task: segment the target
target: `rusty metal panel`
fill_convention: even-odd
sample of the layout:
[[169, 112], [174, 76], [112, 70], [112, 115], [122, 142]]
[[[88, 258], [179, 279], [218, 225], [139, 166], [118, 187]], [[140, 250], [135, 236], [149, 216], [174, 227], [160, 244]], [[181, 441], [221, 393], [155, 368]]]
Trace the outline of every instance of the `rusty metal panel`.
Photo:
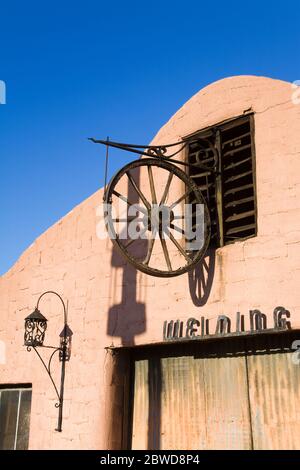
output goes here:
[[205, 357], [185, 356], [183, 357], [162, 358], [162, 382], [161, 449], [249, 449], [251, 445], [251, 436], [249, 420], [249, 409], [247, 393], [247, 385], [245, 365], [245, 360], [244, 356], [220, 357]]
[[201, 362], [193, 358], [193, 356], [185, 356], [181, 357], [175, 357], [163, 358], [161, 361], [162, 383], [161, 404], [161, 439], [160, 443], [161, 449], [179, 450], [184, 449], [198, 449], [203, 448], [205, 441], [206, 428], [205, 423], [205, 409], [203, 379], [203, 368]]
[[204, 392], [201, 362], [194, 360], [193, 356], [183, 356], [181, 357], [154, 357], [147, 360], [139, 360], [135, 362], [134, 406], [133, 415], [132, 449], [192, 449], [205, 448], [206, 437]]
[[246, 368], [244, 355], [238, 356], [226, 357], [218, 356], [214, 358], [209, 358], [204, 360], [204, 364], [206, 415], [206, 425], [207, 429], [206, 438], [206, 449], [237, 449], [244, 450], [251, 449], [252, 445], [251, 440], [251, 432], [249, 416], [249, 406], [247, 388]]
[[135, 361], [135, 373], [132, 448], [137, 449], [247, 449], [251, 448], [251, 439], [245, 356], [236, 340], [233, 344], [227, 341], [218, 344], [201, 346], [176, 346], [177, 354], [172, 354], [168, 357], [152, 352], [149, 359]]
[[287, 449], [300, 449], [300, 364], [293, 364], [291, 345], [296, 338], [293, 334], [284, 337], [276, 336], [263, 339], [259, 338], [248, 344], [249, 354], [247, 358], [249, 383], [249, 393], [251, 409], [251, 419], [254, 449], [272, 450]]
[[135, 370], [132, 448], [137, 449], [275, 449], [300, 449], [300, 365], [293, 362], [292, 358], [295, 353], [291, 348], [293, 342], [297, 337], [297, 333], [288, 333], [284, 335], [266, 335], [254, 338], [214, 341], [203, 344], [173, 345], [167, 349], [154, 349], [144, 352], [143, 359], [135, 360]]
[[148, 375], [148, 360], [136, 360], [134, 366], [134, 402], [133, 413], [132, 436], [132, 450], [144, 449], [148, 449], [148, 428], [149, 406], [149, 398]]
[[130, 431], [131, 427], [131, 418], [130, 395], [131, 390], [130, 375], [130, 356], [128, 352], [123, 350], [122, 353], [109, 354], [106, 359], [107, 360], [105, 374], [105, 379], [108, 386], [105, 391], [105, 397], [107, 417], [105, 430], [106, 438], [106, 449], [113, 450], [128, 449], [131, 444], [131, 435]]

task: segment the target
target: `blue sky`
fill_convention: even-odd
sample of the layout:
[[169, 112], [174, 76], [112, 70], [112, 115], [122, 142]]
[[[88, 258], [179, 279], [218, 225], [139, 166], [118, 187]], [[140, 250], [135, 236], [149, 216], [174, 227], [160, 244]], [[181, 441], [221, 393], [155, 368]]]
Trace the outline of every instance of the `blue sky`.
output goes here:
[[[62, 1], [40, 2], [34, 1], [11, 1], [0, 4], [0, 79], [7, 83], [7, 105], [0, 105], [0, 203], [1, 219], [0, 242], [0, 274], [5, 272], [33, 240], [75, 206], [103, 185], [103, 149], [87, 141], [87, 137], [92, 136], [137, 143], [148, 143], [156, 132], [184, 102], [205, 85], [227, 76], [246, 74], [262, 75], [292, 81], [300, 79], [299, 2], [278, 3], [257, 1], [245, 2], [156, 1], [98, 1], [72, 2]], [[123, 165], [131, 156], [115, 153], [110, 173]]]

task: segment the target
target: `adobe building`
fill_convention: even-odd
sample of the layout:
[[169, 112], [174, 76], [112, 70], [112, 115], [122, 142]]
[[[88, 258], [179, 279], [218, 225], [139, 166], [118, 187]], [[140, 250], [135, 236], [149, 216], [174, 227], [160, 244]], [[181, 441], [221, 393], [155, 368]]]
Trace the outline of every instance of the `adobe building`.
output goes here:
[[[0, 280], [0, 336], [2, 352], [0, 368], [0, 448], [66, 449], [300, 449], [300, 363], [297, 348], [300, 343], [300, 106], [295, 103], [291, 83], [250, 75], [223, 79], [200, 90], [159, 130], [152, 144], [156, 146], [191, 140], [176, 158], [190, 162], [200, 156], [197, 138], [208, 141], [211, 149], [218, 149], [218, 188], [214, 176], [191, 167], [189, 176], [201, 190], [210, 212], [211, 238], [204, 257], [191, 272], [172, 277], [160, 277], [149, 275], [131, 265], [109, 238], [99, 236], [103, 228], [102, 189], [83, 202], [38, 238]], [[56, 291], [68, 304], [68, 323], [73, 333], [70, 361], [66, 361], [62, 432], [56, 432], [58, 412], [55, 390], [37, 355], [24, 346], [24, 318], [34, 310], [39, 296], [47, 291]], [[63, 322], [63, 308], [56, 295], [44, 295], [39, 308], [48, 321], [44, 345], [58, 346]], [[54, 355], [51, 367], [55, 383], [59, 385], [61, 364]], [[51, 353], [47, 348], [37, 348], [46, 364]], [[146, 173], [141, 171], [139, 177], [140, 187], [146, 187]], [[153, 256], [164, 261], [164, 253], [161, 249]], [[170, 255], [172, 264], [176, 256], [174, 245]], [[122, 188], [124, 196], [130, 191], [129, 185]]]

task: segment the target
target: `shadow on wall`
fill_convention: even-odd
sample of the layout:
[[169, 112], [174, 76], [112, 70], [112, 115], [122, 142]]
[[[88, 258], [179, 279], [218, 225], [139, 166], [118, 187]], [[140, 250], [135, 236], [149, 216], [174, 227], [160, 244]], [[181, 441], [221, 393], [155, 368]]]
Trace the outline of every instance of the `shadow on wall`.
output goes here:
[[[112, 253], [111, 266], [114, 268], [123, 268], [122, 280], [121, 284], [122, 290], [121, 302], [111, 307], [108, 313], [107, 335], [120, 338], [123, 346], [135, 346], [135, 336], [139, 335], [146, 331], [146, 305], [137, 301], [137, 270], [127, 262], [124, 259], [117, 249], [114, 247]], [[127, 196], [130, 203], [134, 204], [139, 202], [137, 194], [128, 179], [128, 185]], [[136, 249], [143, 252], [147, 249], [148, 240], [140, 240]], [[138, 187], [140, 178], [139, 171], [135, 171], [133, 175]]]
[[215, 248], [211, 248], [207, 250], [206, 255], [201, 262], [197, 265], [195, 269], [188, 273], [189, 279], [189, 287], [191, 298], [194, 304], [195, 305], [200, 307], [203, 306], [207, 303], [212, 287], [215, 270]]
[[[127, 262], [124, 259], [115, 247], [112, 253], [111, 266], [116, 269], [123, 268], [121, 288], [122, 288], [121, 302], [111, 307], [108, 313], [107, 333], [111, 336], [121, 338], [121, 342], [123, 346], [135, 346], [135, 336], [142, 334], [146, 329], [146, 305], [137, 301], [137, 270]], [[161, 393], [161, 381], [160, 364], [149, 361], [148, 376], [148, 383], [155, 385], [148, 388], [149, 411], [148, 412], [148, 449], [160, 449], [160, 423]], [[147, 240], [142, 240], [136, 244], [132, 253], [144, 257], [147, 252], [148, 244]], [[128, 200], [133, 204], [138, 202], [138, 196], [128, 179]], [[134, 390], [133, 383], [129, 387], [125, 393], [126, 385], [119, 376], [121, 383], [123, 401], [125, 396], [130, 402], [129, 390]], [[128, 416], [129, 421], [126, 425], [126, 419], [123, 415], [118, 417], [125, 425], [131, 427], [132, 416]], [[134, 404], [123, 404], [122, 410], [126, 409], [128, 410], [133, 409]], [[132, 364], [133, 371], [129, 374], [133, 382], [135, 381], [134, 374], [134, 361]], [[134, 178], [137, 184], [139, 183], [139, 172], [135, 171]], [[131, 438], [130, 434], [126, 440], [129, 448], [131, 447]], [[116, 376], [113, 381], [119, 381]], [[121, 375], [124, 376], [124, 368]], [[121, 372], [119, 367], [118, 376]], [[117, 432], [114, 428], [113, 433]], [[117, 373], [117, 367], [114, 372]], [[132, 399], [134, 402], [134, 395]]]
[[[137, 295], [137, 269], [130, 265], [119, 252], [117, 248], [113, 248], [111, 262], [112, 268], [122, 269], [122, 280], [120, 284], [121, 292], [121, 302], [112, 306], [109, 310], [107, 324], [107, 335], [120, 338], [122, 346], [134, 346], [136, 336], [146, 332], [146, 307], [144, 303], [138, 302]], [[162, 381], [161, 358], [155, 355], [148, 359], [148, 372], [147, 376], [148, 392], [147, 449], [159, 450], [161, 446], [161, 431]], [[215, 268], [215, 250], [210, 249], [205, 257], [189, 275], [189, 287], [192, 300], [195, 305], [200, 307], [206, 304], [211, 290]], [[123, 381], [124, 373], [124, 368], [115, 368], [113, 383], [119, 383], [119, 392], [123, 405], [117, 409], [123, 410], [118, 417], [118, 421], [123, 423], [121, 427], [132, 427], [132, 410], [134, 406], [134, 396], [130, 398], [130, 392], [143, 385], [135, 381], [135, 363], [133, 360], [132, 365], [133, 369], [129, 375], [131, 379], [131, 385], [126, 385], [127, 380]], [[147, 252], [148, 244], [146, 239], [132, 244], [132, 254], [144, 258]], [[131, 204], [138, 203], [138, 196], [128, 179], [127, 194]], [[138, 186], [139, 184], [139, 172], [135, 171], [133, 175]], [[130, 430], [126, 440], [129, 449], [131, 445]], [[123, 414], [125, 407], [128, 411], [127, 419]], [[112, 434], [116, 433], [115, 426], [112, 426]], [[112, 410], [113, 415], [117, 411]]]
[[[149, 400], [148, 423], [147, 449], [152, 450], [161, 450], [161, 434], [162, 394], [162, 381], [161, 358], [156, 356], [148, 359], [148, 390]], [[211, 291], [215, 270], [215, 248], [210, 248], [201, 262], [188, 274], [189, 278], [189, 288], [192, 301], [195, 305], [200, 307], [205, 305], [208, 300]], [[177, 352], [178, 356], [181, 354]]]
[[162, 409], [161, 411], [162, 401], [162, 380], [161, 361], [160, 357], [153, 357], [148, 360], [148, 388], [149, 402], [148, 421], [147, 450], [160, 450], [161, 446], [161, 417]]

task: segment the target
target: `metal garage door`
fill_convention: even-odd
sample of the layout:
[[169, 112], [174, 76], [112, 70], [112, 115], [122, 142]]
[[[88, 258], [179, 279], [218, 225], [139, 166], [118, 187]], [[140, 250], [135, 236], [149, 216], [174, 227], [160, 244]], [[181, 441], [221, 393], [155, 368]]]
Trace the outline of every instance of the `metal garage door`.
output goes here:
[[276, 335], [264, 335], [254, 338], [245, 338], [224, 339], [210, 342], [206, 341], [144, 349], [134, 356], [134, 398], [132, 424], [132, 449], [295, 449], [300, 448], [300, 365], [293, 363], [291, 345], [298, 336], [289, 332]]

